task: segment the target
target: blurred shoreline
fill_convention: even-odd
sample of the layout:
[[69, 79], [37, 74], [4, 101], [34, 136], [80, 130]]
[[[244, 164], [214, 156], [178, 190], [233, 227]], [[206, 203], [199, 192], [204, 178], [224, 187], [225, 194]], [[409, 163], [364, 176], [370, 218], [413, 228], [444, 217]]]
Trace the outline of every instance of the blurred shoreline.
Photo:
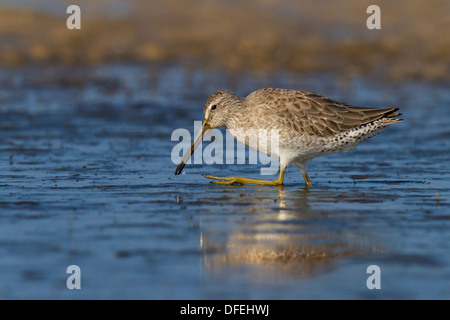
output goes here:
[[370, 2], [334, 1], [305, 1], [298, 3], [291, 1], [196, 1], [174, 0], [149, 2], [138, 0], [130, 1], [121, 14], [113, 16], [107, 14], [105, 2], [100, 0], [89, 2], [82, 0], [82, 30], [68, 30], [65, 25], [66, 14], [57, 15], [34, 9], [0, 6], [0, 66], [14, 67], [31, 64], [95, 65], [122, 62], [178, 63], [201, 68], [220, 68], [235, 71], [250, 70], [254, 71], [329, 72], [344, 76], [367, 75], [381, 79], [404, 80], [447, 81], [449, 77], [450, 61], [450, 41], [446, 31], [450, 29], [449, 2], [435, 0], [424, 8], [422, 0], [381, 1], [379, 5], [382, 9], [382, 30], [375, 31], [366, 29], [366, 9]]

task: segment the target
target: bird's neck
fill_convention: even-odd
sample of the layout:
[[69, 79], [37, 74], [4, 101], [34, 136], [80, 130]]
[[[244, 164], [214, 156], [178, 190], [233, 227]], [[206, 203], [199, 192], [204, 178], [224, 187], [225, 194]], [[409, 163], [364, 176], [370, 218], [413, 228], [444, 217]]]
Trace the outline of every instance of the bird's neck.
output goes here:
[[245, 102], [245, 98], [241, 98], [235, 95], [229, 98], [230, 100], [228, 106], [228, 114], [226, 126], [227, 128], [231, 129], [239, 125], [247, 112], [247, 110]]

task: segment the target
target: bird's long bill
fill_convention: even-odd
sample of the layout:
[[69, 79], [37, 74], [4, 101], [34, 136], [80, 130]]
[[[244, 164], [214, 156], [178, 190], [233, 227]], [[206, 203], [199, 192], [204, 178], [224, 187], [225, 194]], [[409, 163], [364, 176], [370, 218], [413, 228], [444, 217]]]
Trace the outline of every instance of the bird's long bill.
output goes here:
[[180, 163], [177, 167], [175, 173], [175, 175], [179, 175], [181, 173], [190, 157], [191, 157], [195, 150], [202, 141], [204, 136], [206, 133], [210, 128], [205, 118], [202, 125], [202, 128], [195, 138], [190, 148], [190, 150], [185, 153]]

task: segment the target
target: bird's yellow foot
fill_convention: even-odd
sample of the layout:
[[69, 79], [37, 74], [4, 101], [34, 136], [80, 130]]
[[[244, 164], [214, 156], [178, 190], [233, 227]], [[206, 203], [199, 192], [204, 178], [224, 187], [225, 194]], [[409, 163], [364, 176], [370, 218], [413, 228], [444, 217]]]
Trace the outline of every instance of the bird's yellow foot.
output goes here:
[[243, 178], [237, 177], [218, 177], [209, 175], [205, 175], [204, 174], [205, 178], [216, 180], [218, 181], [212, 181], [212, 183], [222, 185], [230, 185], [237, 184], [241, 185], [243, 183], [239, 183], [238, 180]]
[[268, 180], [263, 180], [251, 179], [240, 177], [218, 177], [209, 175], [205, 175], [204, 174], [205, 178], [216, 180], [218, 181], [212, 181], [213, 183], [223, 185], [231, 185], [236, 184], [240, 185], [245, 183], [252, 184], [267, 186], [270, 186], [283, 185], [284, 174], [284, 170], [280, 170], [280, 175], [278, 179], [272, 181]]
[[312, 186], [312, 183], [308, 175], [306, 174], [308, 173], [304, 173], [303, 175], [305, 182], [306, 186], [308, 187]]

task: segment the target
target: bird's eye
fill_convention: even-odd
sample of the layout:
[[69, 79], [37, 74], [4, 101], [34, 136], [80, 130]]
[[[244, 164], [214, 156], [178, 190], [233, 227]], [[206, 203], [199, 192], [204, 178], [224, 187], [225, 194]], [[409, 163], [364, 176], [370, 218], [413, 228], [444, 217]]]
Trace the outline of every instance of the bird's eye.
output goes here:
[[217, 105], [213, 105], [211, 108], [211, 110], [215, 110], [217, 107]]

